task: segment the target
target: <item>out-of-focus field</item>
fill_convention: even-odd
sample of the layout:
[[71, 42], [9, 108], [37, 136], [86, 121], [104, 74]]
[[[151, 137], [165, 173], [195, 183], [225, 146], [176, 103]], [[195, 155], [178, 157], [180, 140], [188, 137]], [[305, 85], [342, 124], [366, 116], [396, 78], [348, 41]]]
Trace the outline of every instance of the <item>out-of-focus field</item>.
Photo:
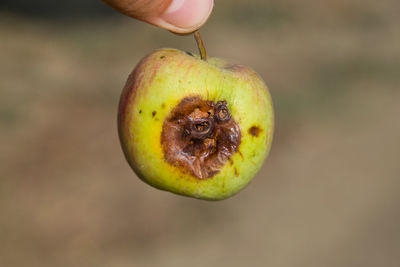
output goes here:
[[220, 202], [199, 201], [156, 190], [137, 179], [125, 161], [117, 138], [116, 115], [119, 95], [129, 73], [142, 56], [157, 48], [170, 47], [197, 52], [192, 36], [182, 37], [124, 17], [51, 20], [22, 18], [4, 12], [0, 17], [0, 267], [134, 266], [145, 267], [210, 266], [333, 267], [374, 266], [397, 267], [400, 263], [400, 119], [400, 2], [396, 0], [378, 1], [366, 0], [306, 1], [279, 1], [217, 1], [214, 14], [201, 31], [209, 54], [251, 66], [264, 78], [270, 89], [276, 109], [276, 133], [271, 153], [262, 170], [247, 188], [233, 198]]

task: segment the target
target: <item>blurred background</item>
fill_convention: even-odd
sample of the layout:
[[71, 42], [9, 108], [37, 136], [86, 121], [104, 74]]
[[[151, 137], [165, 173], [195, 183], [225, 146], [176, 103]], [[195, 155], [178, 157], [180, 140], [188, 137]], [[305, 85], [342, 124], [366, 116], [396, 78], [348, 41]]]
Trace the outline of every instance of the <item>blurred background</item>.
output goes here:
[[192, 36], [179, 36], [118, 14], [98, 0], [53, 1], [49, 0], [1, 0], [0, 8], [0, 267], [133, 266], [147, 267], [158, 266], [277, 266], [282, 267], [399, 266], [400, 262], [400, 125], [399, 121], [400, 107], [400, 1], [350, 0], [321, 1], [315, 0], [217, 1], [211, 18], [201, 31], [209, 54], [251, 66], [263, 77], [270, 89], [276, 109], [276, 133], [271, 153], [262, 170], [249, 186], [233, 198], [219, 202], [199, 201], [156, 190], [137, 179], [124, 159], [117, 136], [116, 115], [119, 95], [128, 75], [141, 57], [157, 48], [170, 47], [197, 52]]

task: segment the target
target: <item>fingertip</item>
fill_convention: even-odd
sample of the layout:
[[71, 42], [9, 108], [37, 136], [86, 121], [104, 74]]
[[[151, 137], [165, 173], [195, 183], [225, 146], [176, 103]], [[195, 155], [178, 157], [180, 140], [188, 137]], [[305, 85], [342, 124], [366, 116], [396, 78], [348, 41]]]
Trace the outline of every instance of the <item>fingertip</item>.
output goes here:
[[208, 19], [212, 11], [214, 2], [213, 0], [172, 0], [169, 6], [158, 18], [154, 18], [153, 24], [161, 27], [171, 31], [177, 33], [183, 34], [190, 33], [200, 28]]

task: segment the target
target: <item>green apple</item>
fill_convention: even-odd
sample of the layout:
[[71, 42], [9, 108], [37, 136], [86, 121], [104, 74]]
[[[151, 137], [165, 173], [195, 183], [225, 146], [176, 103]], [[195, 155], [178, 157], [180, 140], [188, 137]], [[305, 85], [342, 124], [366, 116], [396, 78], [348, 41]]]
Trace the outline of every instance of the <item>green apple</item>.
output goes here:
[[217, 58], [210, 58], [206, 61], [195, 55], [174, 49], [160, 49], [142, 59], [129, 77], [121, 96], [118, 117], [119, 136], [126, 159], [139, 178], [157, 188], [178, 194], [201, 199], [218, 200], [230, 197], [245, 187], [260, 169], [269, 152], [272, 140], [274, 123], [272, 102], [267, 87], [259, 76], [250, 68], [236, 64], [232, 64]]

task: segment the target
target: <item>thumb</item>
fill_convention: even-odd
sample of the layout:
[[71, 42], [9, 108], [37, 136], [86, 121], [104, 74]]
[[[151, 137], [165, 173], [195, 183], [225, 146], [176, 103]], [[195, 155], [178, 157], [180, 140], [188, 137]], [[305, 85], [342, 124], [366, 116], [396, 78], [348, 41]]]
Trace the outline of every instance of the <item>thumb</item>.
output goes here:
[[168, 30], [177, 33], [183, 34], [190, 33], [200, 28], [207, 20], [211, 13], [213, 6], [213, 0], [103, 0], [103, 1], [117, 10], [129, 16]]

